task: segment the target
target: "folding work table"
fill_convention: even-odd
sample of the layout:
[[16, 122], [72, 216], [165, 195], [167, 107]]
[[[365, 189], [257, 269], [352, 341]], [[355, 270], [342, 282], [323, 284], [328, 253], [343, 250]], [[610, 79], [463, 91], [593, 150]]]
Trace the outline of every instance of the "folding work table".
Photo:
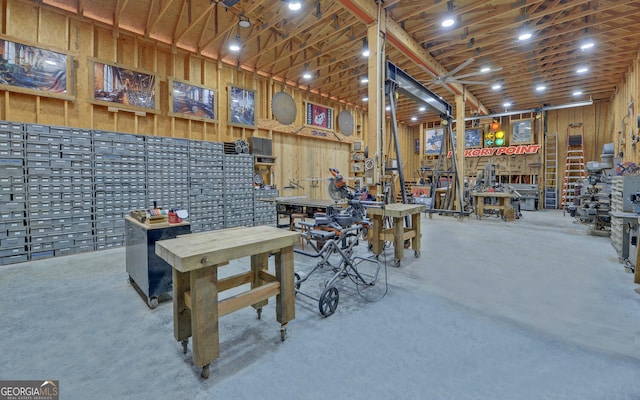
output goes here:
[[[269, 297], [276, 296], [276, 320], [281, 323], [281, 340], [285, 340], [287, 323], [295, 318], [294, 257], [293, 246], [299, 239], [299, 233], [268, 226], [234, 228], [191, 234], [156, 242], [156, 254], [172, 265], [174, 335], [175, 339], [182, 342], [184, 352], [187, 352], [188, 338], [192, 337], [194, 364], [202, 368], [202, 377], [209, 378], [209, 363], [219, 357], [218, 318], [225, 315], [251, 305], [257, 310], [260, 319], [262, 306], [266, 306]], [[250, 271], [218, 280], [217, 275], [218, 268], [227, 265], [229, 261], [251, 255], [251, 267]], [[251, 283], [251, 289], [218, 302], [218, 293], [247, 283]], [[268, 256], [275, 253], [275, 276], [268, 273]]]

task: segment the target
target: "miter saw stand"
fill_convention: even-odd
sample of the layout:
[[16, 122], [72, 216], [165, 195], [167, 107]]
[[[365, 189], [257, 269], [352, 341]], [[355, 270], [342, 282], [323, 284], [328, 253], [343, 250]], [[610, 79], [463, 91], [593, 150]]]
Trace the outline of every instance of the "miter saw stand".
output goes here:
[[[364, 207], [384, 207], [383, 203], [364, 200], [359, 200], [366, 194], [360, 193], [348, 187], [337, 169], [329, 169], [332, 175], [328, 187], [330, 196], [335, 200], [346, 200], [347, 207], [329, 206], [326, 213], [315, 213], [313, 223], [303, 221], [299, 223], [306, 228], [302, 233], [303, 239], [316, 251], [312, 252], [295, 249], [296, 253], [306, 256], [321, 259], [307, 274], [301, 271], [295, 271], [295, 288], [296, 294], [300, 294], [317, 301], [321, 315], [327, 317], [335, 313], [339, 300], [339, 293], [334, 284], [338, 279], [347, 277], [359, 287], [364, 286], [373, 286], [377, 280], [381, 262], [373, 258], [366, 258], [353, 255], [353, 251], [364, 231], [369, 229], [371, 223], [366, 216]], [[327, 266], [333, 273], [332, 277], [325, 282], [324, 289], [319, 298], [300, 291], [300, 287], [317, 270]], [[365, 268], [366, 263], [369, 267]]]

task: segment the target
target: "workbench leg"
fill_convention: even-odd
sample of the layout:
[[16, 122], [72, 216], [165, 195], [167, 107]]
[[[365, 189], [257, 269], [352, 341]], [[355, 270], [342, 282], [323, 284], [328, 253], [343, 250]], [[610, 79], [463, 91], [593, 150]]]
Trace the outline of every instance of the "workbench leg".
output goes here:
[[383, 231], [383, 217], [380, 215], [373, 215], [373, 227], [372, 250], [377, 257], [382, 251], [384, 241], [380, 239], [381, 235]]
[[280, 292], [276, 297], [276, 313], [277, 321], [284, 325], [295, 318], [295, 297], [294, 274], [294, 259], [293, 246], [289, 246], [281, 249], [275, 256], [275, 267], [276, 277], [280, 284]]
[[191, 314], [193, 341], [193, 362], [199, 367], [205, 367], [212, 361], [219, 357], [218, 305], [217, 274], [217, 266], [208, 266], [191, 271], [190, 275], [191, 297]]
[[412, 239], [412, 248], [416, 257], [420, 257], [421, 243], [421, 217], [420, 213], [416, 213], [411, 215], [412, 221], [412, 229], [415, 233], [415, 235]]
[[188, 341], [188, 338], [192, 335], [191, 326], [191, 312], [187, 307], [185, 303], [184, 293], [190, 289], [190, 272], [181, 272], [172, 268], [173, 296], [173, 309], [174, 331], [174, 336], [177, 341]]
[[[257, 288], [265, 283], [260, 277], [260, 271], [268, 271], [268, 253], [261, 253], [263, 254], [251, 255], [251, 266], [253, 274], [253, 280], [251, 284], [251, 289]], [[258, 315], [258, 319], [261, 319], [262, 308], [268, 304], [268, 299], [266, 299], [251, 305], [253, 308], [257, 310]]]
[[393, 220], [394, 228], [393, 226], [394, 234], [395, 260], [399, 267], [399, 263], [404, 257], [404, 217], [395, 218], [394, 216]]

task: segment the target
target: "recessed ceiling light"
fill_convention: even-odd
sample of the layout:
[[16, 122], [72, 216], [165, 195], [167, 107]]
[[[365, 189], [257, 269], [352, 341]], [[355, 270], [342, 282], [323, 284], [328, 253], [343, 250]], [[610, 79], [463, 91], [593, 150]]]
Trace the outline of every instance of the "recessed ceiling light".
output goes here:
[[452, 17], [447, 17], [441, 22], [442, 27], [449, 27], [454, 25], [455, 23], [455, 19]]
[[578, 73], [585, 73], [589, 70], [588, 67], [580, 67], [575, 71]]
[[421, 106], [420, 108], [419, 106], [419, 111], [423, 112], [426, 111], [426, 107], [425, 106]]
[[494, 84], [492, 87], [493, 90], [497, 90], [501, 89], [502, 86], [499, 84]]
[[573, 96], [579, 96], [583, 94], [583, 92], [581, 91], [575, 91], [574, 93], [573, 91]]
[[365, 76], [361, 78], [361, 83], [368, 83], [368, 81], [369, 81], [367, 76]]
[[368, 97], [367, 98], [366, 96], [362, 98], [363, 103], [364, 102], [367, 102], [369, 100]]
[[229, 44], [228, 49], [234, 52], [239, 52], [241, 48], [239, 42], [236, 40], [232, 40]]
[[594, 43], [591, 41], [585, 41], [580, 47], [581, 50], [586, 50], [590, 49], [594, 47]]
[[249, 28], [251, 25], [251, 23], [249, 19], [245, 17], [241, 16], [238, 23], [238, 26], [244, 28]]
[[529, 32], [523, 32], [518, 36], [518, 40], [521, 41], [525, 41], [531, 38], [532, 36], [533, 35]]
[[544, 91], [546, 88], [547, 87], [543, 85], [539, 85], [536, 87], [536, 91]]
[[301, 9], [301, 2], [296, 0], [289, 0], [291, 1], [287, 1], [288, 4], [288, 8], [293, 11], [297, 11]]

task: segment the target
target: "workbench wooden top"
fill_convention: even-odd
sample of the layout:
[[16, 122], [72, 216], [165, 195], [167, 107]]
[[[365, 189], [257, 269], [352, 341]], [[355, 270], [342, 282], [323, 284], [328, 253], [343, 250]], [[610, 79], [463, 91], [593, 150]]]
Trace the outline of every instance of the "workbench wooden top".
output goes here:
[[311, 199], [304, 197], [289, 197], [291, 198], [284, 197], [279, 197], [275, 199], [277, 205], [278, 204], [296, 206], [314, 207], [323, 208], [336, 204], [336, 202], [332, 200]]
[[426, 206], [419, 204], [412, 204], [395, 203], [391, 204], [387, 204], [384, 209], [378, 208], [368, 208], [367, 213], [371, 215], [379, 215], [393, 217], [402, 217], [414, 214], [419, 213], [426, 210]]
[[477, 197], [493, 197], [497, 198], [502, 197], [512, 197], [516, 195], [514, 193], [498, 192], [471, 192], [471, 195]]
[[160, 222], [158, 223], [144, 223], [130, 216], [125, 216], [125, 220], [130, 222], [144, 229], [148, 230], [161, 229], [179, 226], [189, 225], [190, 223], [188, 221], [184, 221], [177, 223]]
[[187, 272], [206, 266], [217, 265], [235, 259], [268, 252], [275, 252], [287, 247], [292, 246], [299, 241], [299, 233], [268, 226], [234, 228], [184, 235], [174, 239], [156, 241], [156, 254], [169, 263], [172, 267], [181, 272]]

